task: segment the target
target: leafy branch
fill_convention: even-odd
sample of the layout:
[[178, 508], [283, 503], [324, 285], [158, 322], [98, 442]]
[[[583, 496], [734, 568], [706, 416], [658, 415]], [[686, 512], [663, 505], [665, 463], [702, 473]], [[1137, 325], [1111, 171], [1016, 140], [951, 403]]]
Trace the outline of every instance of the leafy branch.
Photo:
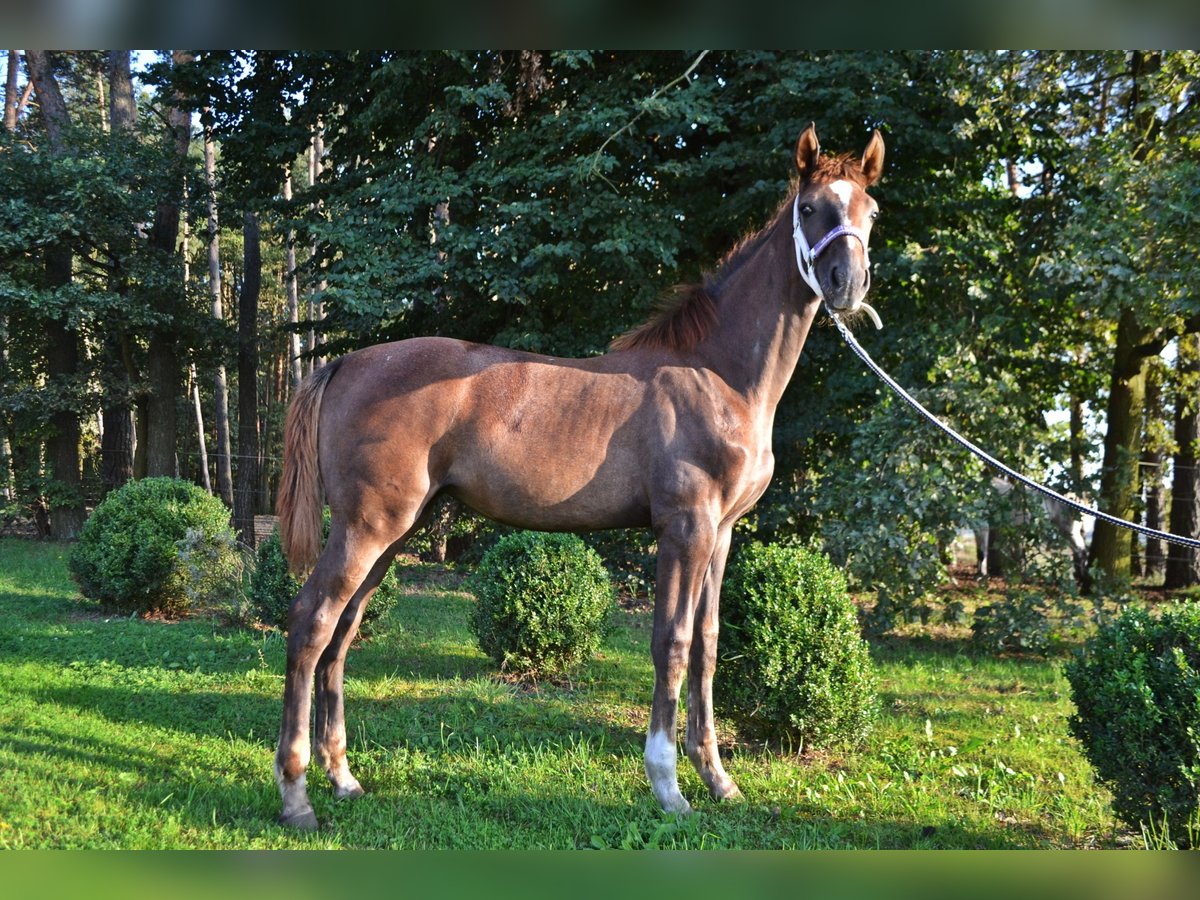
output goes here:
[[643, 102], [641, 110], [623, 126], [608, 136], [594, 154], [585, 178], [598, 177], [611, 187], [616, 193], [620, 193], [616, 187], [599, 169], [599, 162], [608, 144], [624, 133], [630, 130], [633, 126], [647, 111], [654, 100], [662, 94], [689, 78], [710, 51], [705, 49], [697, 56], [683, 73], [653, 92], [649, 98]]

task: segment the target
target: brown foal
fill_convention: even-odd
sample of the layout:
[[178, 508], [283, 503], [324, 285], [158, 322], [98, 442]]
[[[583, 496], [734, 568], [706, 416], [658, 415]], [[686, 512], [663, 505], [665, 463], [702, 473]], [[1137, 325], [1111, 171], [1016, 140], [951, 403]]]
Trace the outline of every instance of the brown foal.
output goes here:
[[[681, 289], [657, 318], [615, 341], [609, 353], [590, 359], [561, 359], [442, 338], [423, 338], [369, 347], [340, 358], [311, 375], [294, 398], [286, 425], [284, 475], [278, 503], [283, 545], [294, 572], [312, 571], [290, 608], [284, 711], [275, 765], [285, 825], [312, 829], [317, 823], [304, 783], [309, 760], [309, 712], [315, 683], [317, 755], [339, 798], [359, 796], [363, 790], [347, 766], [343, 695], [343, 664], [366, 603], [398, 551], [440, 494], [448, 493], [487, 517], [518, 527], [565, 531], [651, 526], [657, 538], [657, 581], [652, 646], [655, 678], [644, 764], [657, 800], [670, 813], [691, 810], [676, 781], [676, 712], [685, 671], [689, 676], [685, 751], [715, 799], [738, 797], [738, 788], [722, 767], [715, 735], [711, 691], [717, 653], [719, 595], [733, 524], [760, 498], [772, 474], [772, 420], [822, 301], [837, 314], [859, 310], [870, 283], [866, 239], [878, 207], [865, 192], [881, 175], [885, 147], [877, 131], [861, 157], [822, 157], [813, 126], [798, 138], [794, 191], [767, 227], [738, 245], [702, 285]], [[320, 551], [322, 503], [332, 510], [329, 539]]]

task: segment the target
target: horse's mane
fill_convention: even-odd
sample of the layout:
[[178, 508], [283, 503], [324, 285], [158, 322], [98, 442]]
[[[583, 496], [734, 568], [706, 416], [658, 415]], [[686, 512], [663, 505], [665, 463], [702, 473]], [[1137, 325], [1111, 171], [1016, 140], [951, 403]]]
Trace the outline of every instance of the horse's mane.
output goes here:
[[[713, 294], [715, 288], [754, 254], [791, 203], [800, 186], [794, 182], [790, 187], [787, 200], [781, 205], [767, 226], [744, 235], [722, 258], [713, 272], [704, 274], [701, 283], [675, 285], [661, 296], [654, 313], [648, 321], [618, 337], [610, 345], [610, 350], [617, 351], [644, 348], [660, 348], [679, 351], [690, 350], [710, 333], [717, 320], [717, 306]], [[846, 179], [866, 188], [866, 181], [859, 159], [852, 154], [820, 157], [810, 180], [824, 182]]]
[[611, 343], [610, 350], [617, 351], [656, 347], [684, 351], [692, 348], [709, 334], [716, 322], [716, 304], [708, 290], [706, 283], [675, 285], [660, 298], [657, 310], [649, 321], [618, 337]]
[[866, 179], [862, 169], [861, 159], [850, 153], [846, 153], [835, 156], [823, 156], [818, 158], [816, 169], [812, 174], [811, 179], [815, 181], [830, 181], [842, 179], [851, 181], [865, 190], [867, 186]]

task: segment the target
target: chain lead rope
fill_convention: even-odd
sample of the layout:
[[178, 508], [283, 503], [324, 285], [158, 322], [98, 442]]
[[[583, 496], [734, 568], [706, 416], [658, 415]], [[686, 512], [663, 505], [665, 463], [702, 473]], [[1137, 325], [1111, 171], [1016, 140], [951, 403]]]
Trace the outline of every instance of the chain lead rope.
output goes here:
[[1192, 548], [1200, 548], [1200, 540], [1153, 529], [1119, 518], [1066, 497], [1018, 472], [1001, 462], [955, 431], [931, 413], [877, 365], [836, 314], [826, 305], [826, 311], [832, 318], [843, 338], [856, 355], [895, 393], [919, 414], [961, 446], [973, 453], [993, 468], [1025, 486], [1053, 499], [1078, 512], [1113, 525], [1135, 531], [1145, 536]]

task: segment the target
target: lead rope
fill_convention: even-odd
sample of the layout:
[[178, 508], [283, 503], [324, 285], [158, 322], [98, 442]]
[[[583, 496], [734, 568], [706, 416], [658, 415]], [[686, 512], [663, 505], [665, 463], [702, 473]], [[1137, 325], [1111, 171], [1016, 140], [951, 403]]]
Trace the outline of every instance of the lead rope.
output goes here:
[[[961, 446], [973, 453], [993, 468], [1029, 488], [1037, 491], [1079, 512], [1110, 524], [1135, 531], [1145, 536], [1193, 548], [1200, 548], [1200, 540], [1157, 530], [1116, 517], [1068, 498], [1010, 468], [955, 431], [931, 413], [875, 363], [865, 349], [861, 347], [837, 314], [826, 305], [825, 309], [833, 320], [843, 338], [858, 357], [895, 393], [924, 418]], [[879, 328], [878, 316], [873, 316]]]

